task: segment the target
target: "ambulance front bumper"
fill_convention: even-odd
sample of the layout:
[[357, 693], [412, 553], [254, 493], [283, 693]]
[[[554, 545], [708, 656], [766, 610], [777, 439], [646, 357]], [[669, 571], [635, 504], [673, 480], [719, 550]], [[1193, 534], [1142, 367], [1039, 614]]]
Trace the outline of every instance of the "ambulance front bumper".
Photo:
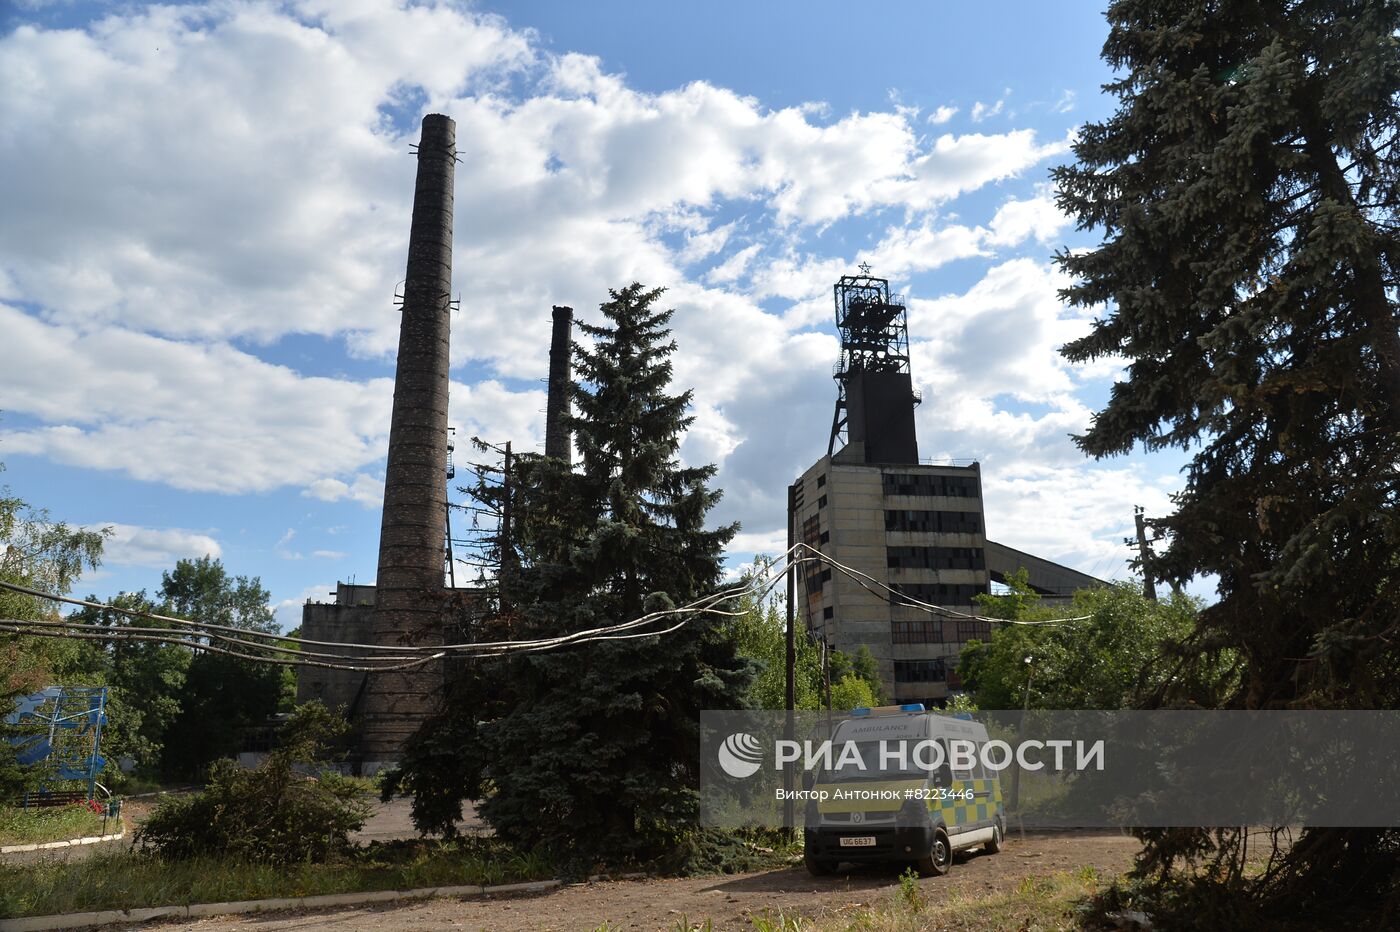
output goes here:
[[875, 828], [853, 826], [839, 828], [827, 827], [807, 827], [804, 831], [805, 852], [810, 857], [822, 860], [855, 862], [926, 857], [931, 850], [933, 830], [932, 826], [891, 826]]

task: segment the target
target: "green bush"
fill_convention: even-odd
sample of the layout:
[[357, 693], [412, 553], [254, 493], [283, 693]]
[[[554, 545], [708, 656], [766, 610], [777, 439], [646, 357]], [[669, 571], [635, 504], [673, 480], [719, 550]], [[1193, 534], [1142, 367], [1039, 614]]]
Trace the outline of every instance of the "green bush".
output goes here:
[[282, 744], [255, 770], [242, 769], [232, 760], [217, 761], [211, 768], [209, 784], [203, 793], [167, 800], [142, 825], [135, 840], [140, 849], [166, 860], [185, 860], [198, 857], [217, 856], [262, 863], [321, 862], [350, 848], [348, 834], [362, 826], [371, 809], [360, 782], [328, 771], [313, 779], [297, 771], [295, 764], [318, 760], [326, 745], [346, 729], [344, 725], [317, 702], [299, 708], [282, 732]]

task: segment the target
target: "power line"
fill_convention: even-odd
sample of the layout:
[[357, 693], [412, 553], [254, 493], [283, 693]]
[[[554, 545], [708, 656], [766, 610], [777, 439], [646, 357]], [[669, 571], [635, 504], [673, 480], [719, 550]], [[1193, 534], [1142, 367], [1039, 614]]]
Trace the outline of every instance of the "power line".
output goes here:
[[[739, 616], [742, 612], [724, 610], [716, 606], [749, 593], [761, 601], [790, 570], [809, 563], [825, 564], [883, 600], [933, 614], [998, 624], [1052, 627], [1092, 618], [1088, 615], [1038, 621], [1003, 619], [968, 613], [918, 600], [803, 543], [796, 543], [783, 554], [783, 570], [778, 573], [776, 559], [743, 584], [723, 589], [681, 606], [649, 613], [631, 620], [546, 638], [433, 645], [375, 645], [311, 640], [186, 619], [53, 594], [0, 580], [0, 588], [47, 600], [110, 611], [130, 617], [180, 624], [186, 628], [119, 629], [70, 621], [27, 621], [0, 618], [0, 632], [45, 637], [68, 637], [98, 641], [143, 641], [168, 643], [254, 661], [286, 666], [305, 666], [361, 672], [406, 670], [447, 656], [490, 657], [551, 650], [577, 644], [660, 636], [678, 631], [698, 615]], [[289, 659], [253, 655], [189, 638], [204, 637], [241, 648], [293, 656]], [[663, 629], [642, 632], [638, 629], [678, 615], [680, 620]], [[303, 650], [301, 645], [340, 649], [336, 654]], [[297, 645], [289, 648], [252, 640], [248, 637]]]
[[[399, 651], [399, 655], [372, 657], [302, 653], [293, 648], [282, 648], [198, 630], [202, 628], [253, 634], [245, 629], [181, 619], [46, 593], [24, 586], [0, 581], [0, 587], [45, 599], [111, 610], [129, 616], [178, 622], [194, 629], [119, 629], [64, 620], [54, 621], [28, 621], [0, 618], [0, 632], [42, 637], [67, 637], [98, 641], [144, 641], [174, 644], [249, 660], [287, 666], [306, 666], [362, 672], [393, 671], [411, 668], [447, 656], [497, 656], [517, 652], [536, 652], [581, 643], [655, 636], [676, 631], [691, 619], [686, 617], [671, 627], [658, 631], [622, 634], [669, 616], [704, 614], [734, 616], [743, 613], [720, 610], [715, 605], [744, 593], [749, 586], [731, 587], [676, 608], [655, 612], [624, 622], [553, 637], [519, 641], [471, 642], [451, 645], [414, 645], [390, 646], [314, 641], [257, 632], [256, 637], [342, 648], [350, 652], [369, 649]], [[199, 635], [255, 649], [297, 655], [297, 660], [252, 655], [186, 639], [190, 635]], [[308, 656], [333, 657], [343, 662], [325, 662], [301, 658]], [[407, 659], [412, 652], [430, 651], [426, 656]], [[374, 666], [360, 666], [365, 661], [374, 661]]]
[[43, 628], [35, 629], [35, 622], [12, 619], [0, 619], [0, 633], [10, 633], [24, 636], [103, 641], [145, 641], [185, 646], [193, 650], [216, 653], [254, 662], [283, 666], [305, 666], [361, 672], [389, 672], [414, 668], [440, 658], [442, 654], [420, 657], [400, 663], [365, 667], [348, 664], [337, 664], [314, 660], [286, 659], [246, 654], [197, 641], [190, 641], [177, 636], [135, 633], [135, 629], [128, 629], [115, 636], [110, 633], [97, 634], [78, 631]]
[[[193, 626], [211, 631], [222, 631], [246, 636], [252, 634], [266, 639], [318, 646], [337, 647], [348, 646], [340, 642], [315, 641], [266, 632], [256, 632], [250, 629], [163, 615], [148, 611], [132, 609], [45, 592], [25, 586], [0, 580], [0, 588], [42, 599], [115, 612], [126, 616]], [[367, 645], [355, 645], [374, 650], [398, 650], [391, 646]]]
[[[966, 613], [943, 606], [918, 600], [860, 571], [845, 565], [805, 543], [797, 543], [792, 549], [804, 549], [814, 554], [812, 558], [828, 564], [833, 568], [853, 579], [869, 592], [893, 603], [966, 620], [975, 620], [998, 624], [1006, 624], [1028, 626], [1056, 626], [1071, 622], [1092, 619], [1092, 615], [1034, 621], [1006, 619]], [[898, 597], [898, 602], [871, 588], [870, 584]]]

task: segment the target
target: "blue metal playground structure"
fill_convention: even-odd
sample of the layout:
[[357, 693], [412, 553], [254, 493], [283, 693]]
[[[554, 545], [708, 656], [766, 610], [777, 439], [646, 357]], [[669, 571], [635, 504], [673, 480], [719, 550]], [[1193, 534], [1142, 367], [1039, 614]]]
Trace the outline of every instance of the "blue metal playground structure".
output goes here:
[[86, 785], [87, 798], [93, 798], [98, 776], [106, 762], [100, 754], [101, 734], [106, 721], [107, 687], [75, 687], [53, 686], [18, 700], [18, 708], [5, 718], [9, 733], [9, 742], [14, 745], [20, 765], [38, 769], [40, 794], [59, 789], [55, 784], [81, 782]]

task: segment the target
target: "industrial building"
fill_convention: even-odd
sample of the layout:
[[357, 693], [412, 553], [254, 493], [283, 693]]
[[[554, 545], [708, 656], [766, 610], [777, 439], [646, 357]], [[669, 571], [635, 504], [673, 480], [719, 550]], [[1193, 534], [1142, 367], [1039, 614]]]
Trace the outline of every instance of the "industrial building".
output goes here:
[[[967, 617], [978, 613], [973, 599], [1024, 566], [1029, 572], [1031, 585], [1049, 601], [1065, 600], [1074, 590], [1103, 583], [1086, 574], [987, 540], [980, 469], [978, 463], [920, 463], [914, 410], [921, 402], [910, 372], [905, 301], [863, 265], [860, 275], [844, 276], [834, 286], [836, 322], [842, 349], [833, 373], [838, 391], [827, 453], [800, 476], [789, 490], [789, 535], [866, 577], [862, 580], [818, 561], [803, 564], [797, 607], [810, 635], [830, 648], [853, 654], [867, 646], [877, 662], [886, 694], [893, 700], [942, 704], [957, 685], [956, 666], [963, 643], [990, 637], [990, 622]], [[916, 601], [948, 609], [937, 613], [914, 605]]]
[[[921, 400], [911, 381], [905, 302], [863, 266], [861, 275], [843, 276], [834, 288], [841, 354], [834, 372], [838, 393], [827, 452], [791, 486], [789, 524], [794, 537], [867, 577], [857, 580], [826, 564], [804, 563], [799, 604], [808, 631], [827, 646], [852, 653], [867, 645], [877, 660], [886, 691], [893, 699], [939, 703], [957, 686], [955, 667], [962, 643], [989, 635], [989, 623], [975, 618], [974, 597], [1024, 565], [1033, 585], [1050, 599], [1099, 582], [1081, 573], [987, 540], [978, 464], [928, 464], [919, 461], [914, 412]], [[309, 641], [387, 647], [443, 644], [447, 621], [481, 604], [483, 592], [446, 586], [444, 568], [451, 569], [451, 539], [447, 483], [451, 468], [447, 419], [455, 126], [447, 116], [428, 115], [423, 122], [404, 287], [376, 585], [337, 585], [334, 602], [304, 606], [301, 635]], [[439, 707], [445, 681], [440, 661], [398, 671], [373, 672], [305, 666], [299, 673], [298, 702], [317, 699], [346, 712], [354, 726], [354, 767], [370, 774], [399, 760], [406, 742]], [[545, 454], [568, 461], [571, 444], [567, 425], [572, 309], [554, 307]], [[938, 614], [919, 608], [914, 601], [946, 607]]]

